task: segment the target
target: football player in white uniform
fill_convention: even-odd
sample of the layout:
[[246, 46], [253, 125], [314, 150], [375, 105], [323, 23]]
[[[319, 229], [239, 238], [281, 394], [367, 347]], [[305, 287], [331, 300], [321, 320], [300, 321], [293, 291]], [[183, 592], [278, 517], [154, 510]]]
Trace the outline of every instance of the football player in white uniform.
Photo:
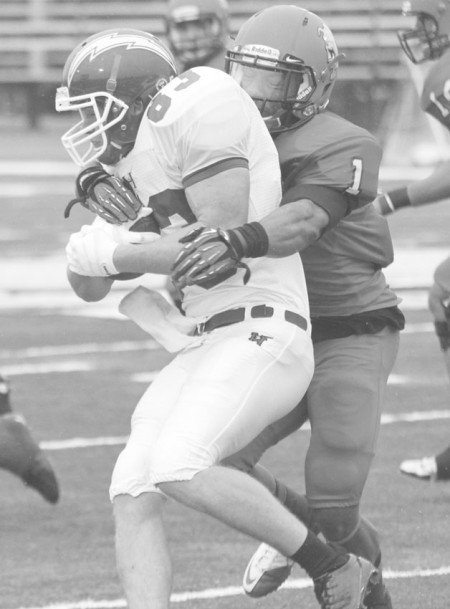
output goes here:
[[[425, 78], [421, 98], [421, 106], [424, 111], [438, 120], [446, 129], [450, 131], [450, 100], [449, 93], [450, 71], [450, 0], [410, 0], [403, 2], [403, 14], [409, 18], [416, 17], [415, 28], [398, 32], [402, 48], [409, 59], [415, 64], [424, 64], [430, 60], [435, 60]], [[450, 198], [450, 161], [446, 160], [438, 165], [432, 173], [427, 177], [383, 194], [373, 202], [379, 212], [386, 215], [403, 208], [420, 206]], [[436, 333], [438, 337], [448, 375], [450, 378], [450, 257], [441, 262], [435, 271], [433, 284], [429, 292], [429, 309], [434, 319]], [[450, 480], [450, 445], [438, 453], [420, 458], [407, 459], [400, 464], [401, 473], [423, 480], [435, 480], [446, 481]]]
[[[135, 234], [129, 224], [113, 228], [100, 218], [71, 236], [67, 249], [69, 280], [75, 292], [87, 302], [106, 297], [117, 274], [150, 272], [168, 274], [183, 245], [180, 240], [201, 225], [231, 228], [244, 224], [244, 228], [234, 232], [233, 246], [238, 250], [245, 244], [248, 263], [232, 269], [225, 283], [208, 282], [185, 289], [183, 320], [194, 329], [176, 356], [141, 397], [133, 415], [130, 439], [115, 465], [109, 494], [114, 504], [118, 569], [130, 609], [168, 609], [171, 587], [171, 564], [162, 518], [165, 495], [214, 517], [243, 532], [273, 545], [303, 567], [314, 580], [317, 598], [324, 609], [352, 609], [359, 606], [374, 570], [369, 562], [326, 546], [275, 500], [265, 488], [246, 474], [217, 465], [222, 459], [249, 443], [263, 428], [292, 409], [308, 387], [314, 368], [311, 343], [307, 293], [302, 266], [298, 254], [282, 259], [255, 258], [267, 244], [257, 220], [277, 207], [282, 196], [277, 152], [254, 103], [227, 74], [208, 68], [196, 68], [176, 77], [173, 58], [157, 38], [135, 30], [103, 31], [80, 44], [67, 60], [55, 105], [59, 111], [80, 111], [81, 121], [61, 138], [72, 157], [81, 167], [97, 159], [120, 178], [125, 178], [142, 201], [141, 219], [149, 211], [162, 238], [152, 233]], [[145, 317], [145, 298], [133, 311]]]

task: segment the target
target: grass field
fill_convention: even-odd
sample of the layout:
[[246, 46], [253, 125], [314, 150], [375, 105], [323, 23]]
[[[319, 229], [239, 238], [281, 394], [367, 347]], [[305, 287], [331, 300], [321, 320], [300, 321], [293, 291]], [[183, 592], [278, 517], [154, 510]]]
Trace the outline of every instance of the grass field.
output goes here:
[[[4, 129], [0, 159], [0, 187], [2, 191], [0, 237], [0, 368], [12, 380], [14, 409], [23, 413], [54, 464], [61, 484], [61, 502], [53, 508], [8, 473], [0, 471], [0, 609], [44, 608], [73, 609], [106, 609], [126, 606], [115, 574], [111, 509], [107, 496], [111, 469], [127, 435], [130, 415], [136, 402], [155, 372], [170, 358], [149, 337], [116, 314], [114, 304], [99, 306], [79, 302], [70, 292], [64, 278], [64, 247], [68, 234], [88, 218], [80, 207], [67, 222], [61, 213], [73, 190], [71, 171], [50, 162], [67, 160], [58, 143], [58, 128], [53, 125], [39, 135]], [[449, 394], [445, 370], [426, 306], [426, 291], [436, 261], [445, 256], [450, 236], [450, 207], [446, 203], [414, 211], [404, 211], [389, 220], [398, 257], [388, 273], [403, 299], [408, 324], [402, 338], [399, 356], [389, 385], [378, 451], [364, 497], [363, 511], [381, 530], [385, 568], [396, 609], [449, 609], [450, 600], [450, 484], [418, 482], [401, 476], [397, 469], [403, 458], [431, 454], [450, 443]], [[239, 589], [242, 572], [257, 543], [208, 518], [168, 502], [167, 523], [175, 566], [174, 603], [185, 609], [312, 609], [317, 606], [310, 585], [300, 570], [295, 570], [287, 588], [257, 602], [244, 597]], [[264, 463], [287, 482], [303, 489], [303, 459], [308, 441], [308, 430], [297, 432], [265, 456]]]

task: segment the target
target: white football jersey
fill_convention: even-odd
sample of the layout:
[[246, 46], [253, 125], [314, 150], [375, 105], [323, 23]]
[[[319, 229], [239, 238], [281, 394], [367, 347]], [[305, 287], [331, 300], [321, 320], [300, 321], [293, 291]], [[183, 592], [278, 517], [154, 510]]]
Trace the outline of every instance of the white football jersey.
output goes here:
[[[281, 180], [277, 151], [256, 107], [251, 99], [229, 75], [210, 67], [198, 67], [181, 74], [162, 89], [149, 106], [141, 123], [134, 148], [115, 168], [116, 175], [127, 178], [144, 204], [152, 208], [163, 234], [197, 221], [187, 202], [184, 189], [228, 169], [247, 166], [250, 174], [250, 194], [248, 222], [259, 220], [279, 206], [281, 195]], [[187, 315], [202, 318], [230, 308], [256, 304], [278, 304], [309, 317], [309, 308], [305, 280], [300, 256], [296, 254], [282, 259], [267, 258], [245, 259], [252, 272], [248, 284], [244, 287], [242, 270], [228, 280], [207, 290], [195, 286], [184, 289], [183, 306]]]

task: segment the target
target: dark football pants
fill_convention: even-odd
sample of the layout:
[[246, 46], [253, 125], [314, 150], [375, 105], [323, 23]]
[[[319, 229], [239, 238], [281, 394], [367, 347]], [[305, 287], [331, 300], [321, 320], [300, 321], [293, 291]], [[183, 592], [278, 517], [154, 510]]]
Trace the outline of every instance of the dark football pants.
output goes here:
[[309, 415], [311, 426], [311, 437], [305, 464], [305, 482], [308, 501], [312, 508], [344, 507], [358, 505], [371, 465], [379, 432], [381, 414], [387, 381], [395, 361], [399, 343], [399, 332], [386, 327], [382, 332], [372, 335], [359, 335], [319, 342], [314, 345], [315, 372], [305, 398], [294, 411], [268, 427], [245, 448], [227, 459], [224, 464], [249, 472], [267, 449], [298, 429]]

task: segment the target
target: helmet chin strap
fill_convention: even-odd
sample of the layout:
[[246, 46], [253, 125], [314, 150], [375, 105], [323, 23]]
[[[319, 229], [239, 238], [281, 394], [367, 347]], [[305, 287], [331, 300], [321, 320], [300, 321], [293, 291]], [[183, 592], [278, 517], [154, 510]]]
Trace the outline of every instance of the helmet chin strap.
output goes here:
[[113, 165], [126, 156], [130, 151], [135, 143], [127, 144], [120, 144], [110, 140], [109, 140], [105, 151], [100, 156], [98, 160], [102, 163], [108, 165]]
[[307, 122], [313, 118], [319, 111], [312, 105], [310, 105], [300, 111], [296, 115], [295, 111], [283, 110], [281, 109], [271, 116], [267, 117], [262, 117], [270, 133], [276, 133], [289, 130]]

